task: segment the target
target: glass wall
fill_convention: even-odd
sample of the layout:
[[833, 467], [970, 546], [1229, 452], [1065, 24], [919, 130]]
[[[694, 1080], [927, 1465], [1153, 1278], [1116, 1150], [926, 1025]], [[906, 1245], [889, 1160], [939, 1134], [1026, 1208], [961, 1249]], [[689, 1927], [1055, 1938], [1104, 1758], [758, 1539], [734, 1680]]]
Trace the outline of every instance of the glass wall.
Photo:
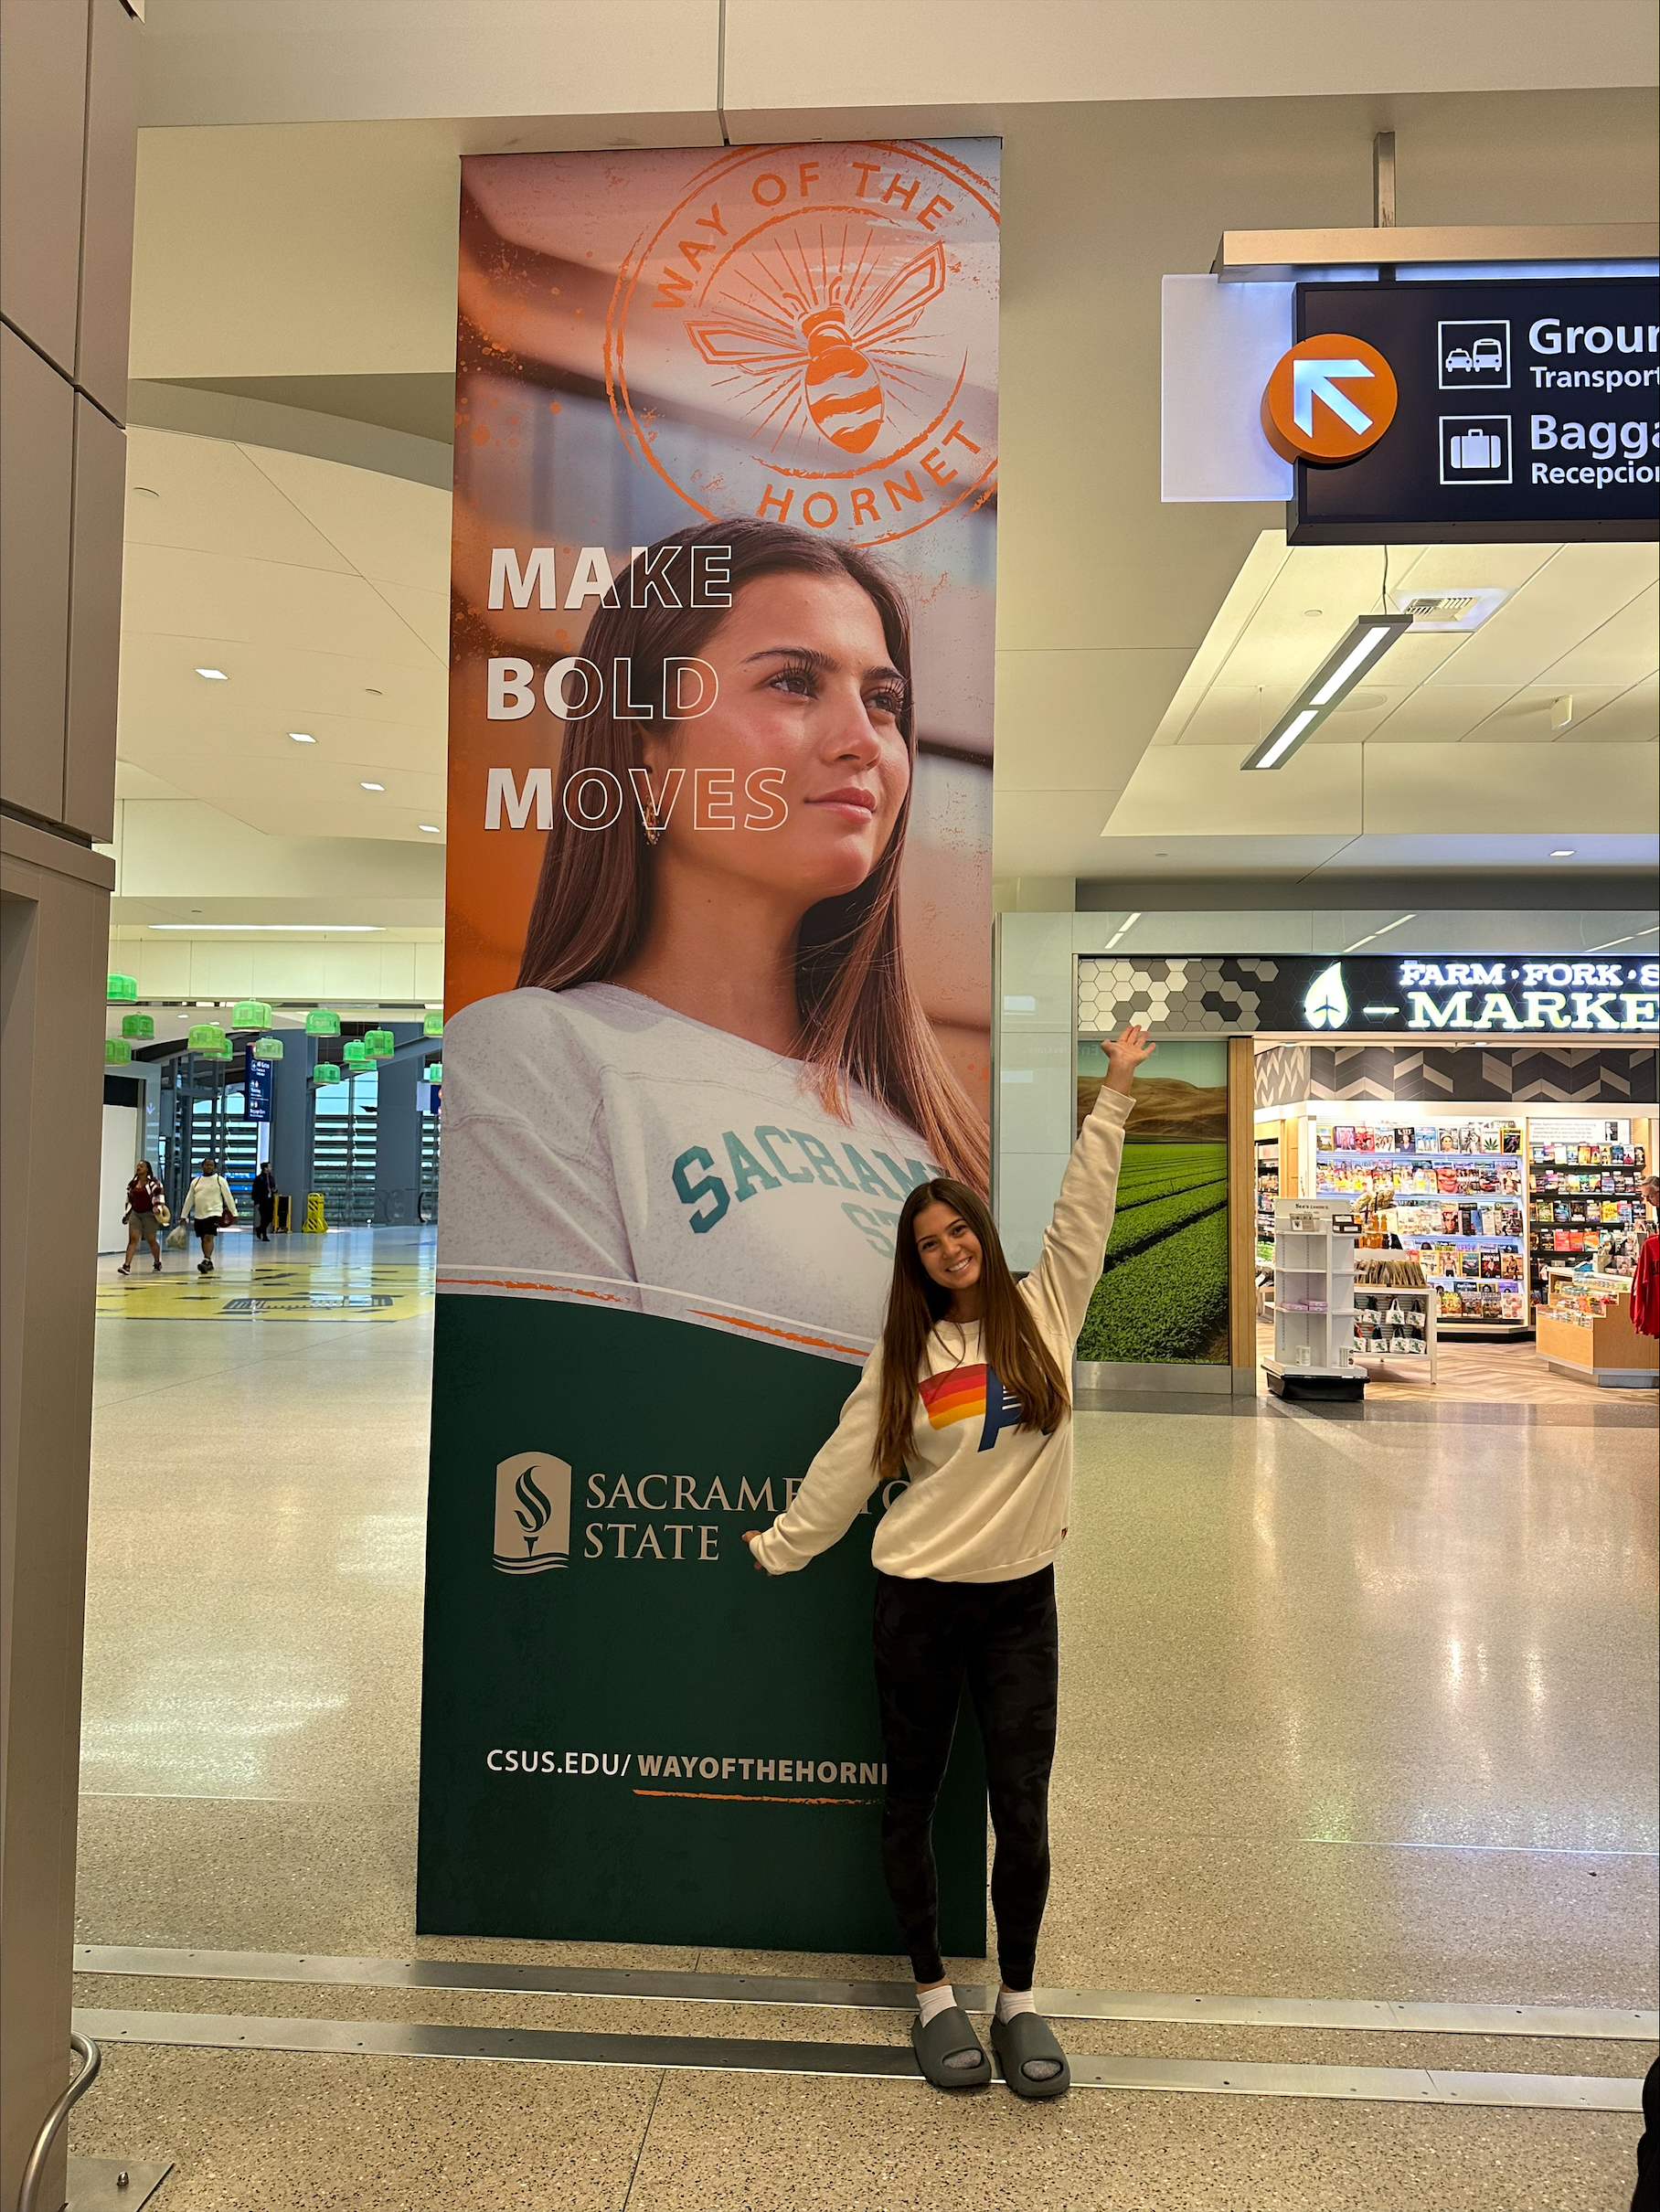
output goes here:
[[317, 1088], [314, 1096], [313, 1187], [324, 1196], [325, 1220], [333, 1227], [367, 1225], [374, 1221], [377, 1148], [378, 1074], [371, 1071]]

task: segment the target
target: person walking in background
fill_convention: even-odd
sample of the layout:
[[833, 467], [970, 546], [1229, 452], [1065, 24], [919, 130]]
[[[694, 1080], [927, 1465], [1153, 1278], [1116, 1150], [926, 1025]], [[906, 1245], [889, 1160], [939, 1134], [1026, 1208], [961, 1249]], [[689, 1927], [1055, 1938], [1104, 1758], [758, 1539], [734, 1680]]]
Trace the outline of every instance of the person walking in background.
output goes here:
[[1631, 1321], [1635, 1332], [1649, 1337], [1660, 1337], [1660, 1238], [1647, 1216], [1660, 1212], [1660, 1179], [1650, 1175], [1638, 1186], [1643, 1218], [1633, 1225], [1642, 1236], [1630, 1299]]
[[203, 1255], [197, 1268], [198, 1274], [215, 1272], [213, 1256], [218, 1231], [235, 1220], [235, 1202], [230, 1190], [211, 1155], [202, 1162], [201, 1170], [186, 1193], [181, 1211], [185, 1222], [198, 1239]]
[[277, 1188], [269, 1162], [261, 1162], [251, 1186], [251, 1196], [255, 1209], [255, 1237], [258, 1241], [270, 1242]]
[[122, 1275], [129, 1274], [141, 1239], [150, 1249], [154, 1271], [163, 1271], [158, 1233], [170, 1220], [162, 1188], [146, 1159], [139, 1161], [127, 1188], [125, 1220], [129, 1233], [125, 1255], [118, 1271]]

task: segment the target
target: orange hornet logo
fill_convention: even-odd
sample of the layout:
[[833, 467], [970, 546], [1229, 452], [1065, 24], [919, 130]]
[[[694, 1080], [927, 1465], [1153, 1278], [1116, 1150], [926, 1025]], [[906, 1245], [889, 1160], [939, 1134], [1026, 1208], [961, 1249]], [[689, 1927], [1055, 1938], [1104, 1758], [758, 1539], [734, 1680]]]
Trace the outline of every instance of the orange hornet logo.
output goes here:
[[925, 309], [946, 291], [944, 248], [937, 245], [919, 255], [856, 311], [843, 306], [841, 277], [826, 280], [823, 304], [813, 294], [783, 293], [778, 303], [793, 324], [793, 332], [781, 332], [777, 324], [732, 315], [723, 319], [687, 318], [686, 334], [710, 366], [734, 366], [761, 382], [772, 381], [797, 393], [797, 401], [825, 437], [845, 452], [861, 455], [871, 447], [884, 425], [885, 399], [878, 366], [898, 371], [904, 361], [899, 342], [913, 331]]
[[624, 446], [697, 514], [747, 512], [870, 547], [893, 542], [991, 504], [996, 487], [996, 189], [952, 148], [918, 140], [729, 148], [712, 159], [644, 229], [620, 265], [606, 324], [606, 388]]
[[1264, 388], [1259, 413], [1267, 441], [1282, 459], [1332, 465], [1352, 461], [1376, 444], [1392, 422], [1399, 399], [1395, 375], [1384, 356], [1367, 342], [1341, 334], [1327, 334], [1300, 342], [1280, 358]]

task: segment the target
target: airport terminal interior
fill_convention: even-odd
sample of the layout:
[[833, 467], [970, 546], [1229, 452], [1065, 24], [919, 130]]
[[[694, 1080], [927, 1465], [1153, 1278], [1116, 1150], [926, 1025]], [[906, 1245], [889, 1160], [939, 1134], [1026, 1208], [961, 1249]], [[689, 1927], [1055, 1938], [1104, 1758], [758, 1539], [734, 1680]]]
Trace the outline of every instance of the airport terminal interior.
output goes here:
[[[18, 0], [7, 8], [5, 323], [5, 2201], [24, 2212], [1625, 2212], [1660, 2044], [1660, 523], [1655, 518], [1657, 66], [1650, 9], [1630, 0]], [[877, 1834], [889, 1776], [868, 1681], [871, 1535], [907, 1526], [885, 1475], [848, 1535], [803, 1577], [757, 1579], [744, 1542], [804, 1475], [879, 1329], [907, 1194], [942, 1169], [986, 1188], [1013, 1275], [1058, 1301], [1059, 1242], [1080, 1239], [1048, 1881], [1033, 2001], [1069, 2062], [1067, 2090], [941, 2089]], [[965, 1717], [936, 1816], [943, 1962], [989, 2049], [1000, 1962], [979, 1733]], [[812, 829], [732, 812], [768, 802], [718, 751], [741, 618], [843, 622], [767, 660], [764, 735], [827, 728]], [[804, 964], [785, 1048], [741, 994], [744, 931], [856, 909], [835, 961], [870, 960], [846, 1106]], [[699, 765], [676, 803], [627, 660], [652, 650]], [[652, 547], [705, 528], [738, 570], [685, 608]], [[1111, 1226], [1057, 1195], [1110, 1127]], [[993, 1461], [1020, 1414], [991, 1366], [969, 1368]], [[543, 1089], [527, 1002], [574, 1007]], [[1132, 1080], [1106, 1049], [1136, 1025], [1155, 1048]]]

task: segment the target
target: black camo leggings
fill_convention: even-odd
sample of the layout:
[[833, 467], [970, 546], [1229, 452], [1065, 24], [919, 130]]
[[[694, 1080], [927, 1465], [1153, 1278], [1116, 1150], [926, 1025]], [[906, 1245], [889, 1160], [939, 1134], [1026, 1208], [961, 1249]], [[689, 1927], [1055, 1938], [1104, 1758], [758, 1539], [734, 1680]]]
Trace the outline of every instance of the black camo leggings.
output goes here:
[[881, 1833], [884, 1871], [917, 1981], [927, 1983], [944, 1978], [938, 1935], [938, 1884], [931, 1834], [932, 1816], [948, 1760], [964, 1677], [984, 1739], [995, 1848], [991, 1887], [1002, 1981], [1014, 1991], [1030, 1988], [1048, 1884], [1048, 1792], [1056, 1741], [1059, 1647], [1052, 1566], [1016, 1580], [984, 1585], [878, 1576], [874, 1623], [875, 1664], [888, 1774]]

